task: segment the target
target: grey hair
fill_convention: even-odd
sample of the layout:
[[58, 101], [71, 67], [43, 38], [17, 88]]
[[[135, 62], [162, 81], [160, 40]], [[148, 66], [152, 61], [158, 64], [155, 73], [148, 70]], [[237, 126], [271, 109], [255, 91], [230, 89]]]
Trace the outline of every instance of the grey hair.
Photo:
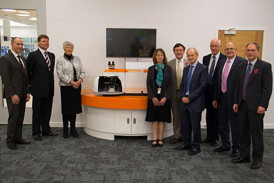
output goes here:
[[67, 46], [72, 46], [74, 49], [74, 44], [73, 43], [69, 41], [65, 41], [63, 44], [63, 49]]
[[199, 56], [199, 53], [197, 49], [193, 47], [191, 47], [187, 49], [187, 52], [192, 49], [193, 49], [196, 55]]

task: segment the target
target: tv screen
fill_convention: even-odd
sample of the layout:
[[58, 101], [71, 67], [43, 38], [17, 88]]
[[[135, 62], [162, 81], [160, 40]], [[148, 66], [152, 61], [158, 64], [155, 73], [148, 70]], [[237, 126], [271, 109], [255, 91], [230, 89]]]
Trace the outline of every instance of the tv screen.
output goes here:
[[117, 28], [107, 28], [106, 31], [106, 45], [107, 47], [106, 52], [106, 56], [109, 57], [152, 57], [156, 47], [156, 29], [139, 29]]

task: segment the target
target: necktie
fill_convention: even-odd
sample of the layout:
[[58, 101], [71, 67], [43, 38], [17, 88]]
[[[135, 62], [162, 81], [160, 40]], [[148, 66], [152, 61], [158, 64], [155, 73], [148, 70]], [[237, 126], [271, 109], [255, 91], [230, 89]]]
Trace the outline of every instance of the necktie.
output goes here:
[[47, 64], [48, 68], [49, 72], [50, 70], [50, 68], [51, 64], [49, 59], [48, 52], [44, 52], [45, 56], [45, 60]]
[[212, 83], [212, 79], [215, 66], [216, 60], [216, 56], [213, 56], [213, 59], [210, 69], [208, 76], [208, 83]]
[[181, 88], [180, 87], [182, 75], [182, 69], [180, 65], [181, 64], [179, 63], [183, 61], [178, 60], [177, 65], [176, 75], [177, 83], [177, 89]]
[[21, 59], [20, 56], [17, 56], [19, 61], [20, 66], [22, 71], [26, 74], [26, 71]]
[[194, 67], [195, 66], [190, 66], [189, 72], [188, 73], [187, 80], [186, 93], [189, 93], [190, 86], [192, 75], [192, 71]]
[[229, 60], [227, 60], [225, 64], [225, 65], [222, 75], [222, 82], [221, 89], [224, 94], [227, 90], [227, 80], [229, 73], [229, 69], [231, 61]]
[[243, 89], [243, 93], [242, 97], [245, 101], [246, 99], [246, 92], [247, 84], [249, 80], [250, 74], [251, 76], [251, 72], [252, 64], [250, 63], [249, 62], [248, 66], [247, 70], [246, 70], [244, 82]]

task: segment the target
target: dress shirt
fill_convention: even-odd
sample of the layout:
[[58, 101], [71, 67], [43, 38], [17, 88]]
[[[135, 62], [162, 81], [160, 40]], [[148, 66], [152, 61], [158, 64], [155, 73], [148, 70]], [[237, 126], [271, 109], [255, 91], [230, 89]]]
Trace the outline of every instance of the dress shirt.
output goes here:
[[[19, 64], [22, 64], [25, 69], [25, 65], [24, 62], [19, 60], [18, 56], [20, 56], [20, 55], [16, 53], [12, 50], [11, 51], [17, 60]], [[21, 60], [22, 60], [22, 59], [21, 58]]]
[[[212, 78], [213, 77], [215, 70], [215, 69], [217, 65], [220, 54], [220, 51], [219, 53], [215, 55], [215, 62], [214, 70], [212, 74]], [[210, 62], [208, 68], [208, 73], [210, 73], [210, 69], [213, 61], [213, 56], [214, 56], [212, 53], [211, 55]]]
[[222, 72], [222, 75], [224, 73], [225, 65], [226, 65], [228, 60], [230, 60], [231, 61], [229, 67], [228, 74], [229, 76], [230, 70], [235, 60], [236, 56], [236, 54], [232, 59], [228, 59], [228, 57], [224, 65]]

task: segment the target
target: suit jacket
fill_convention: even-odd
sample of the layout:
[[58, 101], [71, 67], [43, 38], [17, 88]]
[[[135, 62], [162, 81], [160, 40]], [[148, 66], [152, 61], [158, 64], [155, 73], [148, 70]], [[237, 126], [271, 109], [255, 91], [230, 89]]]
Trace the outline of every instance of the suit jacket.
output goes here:
[[[195, 112], [202, 112], [204, 108], [204, 91], [207, 85], [207, 67], [197, 61], [198, 62], [194, 71], [193, 72], [190, 85], [189, 91], [189, 95], [188, 97], [190, 101], [190, 103], [188, 104], [181, 103], [183, 108], [186, 106], [184, 105], [189, 105], [191, 109]], [[182, 81], [180, 88], [180, 92], [181, 98], [185, 96], [187, 83], [187, 77], [190, 67], [191, 66], [184, 67]]]
[[48, 52], [51, 64], [49, 72], [48, 66], [46, 62], [44, 57], [39, 49], [37, 49], [37, 50], [30, 53], [29, 54], [27, 60], [28, 72], [31, 94], [36, 97], [46, 97], [52, 95], [53, 97], [54, 93], [54, 75], [55, 55], [52, 53]]
[[[170, 61], [166, 64], [169, 65], [172, 69], [172, 77], [173, 83], [172, 94], [171, 99], [174, 100], [178, 100], [175, 97], [175, 96], [177, 89], [177, 79], [176, 74], [177, 76], [176, 69], [176, 59], [174, 59]], [[186, 67], [188, 63], [188, 60], [187, 59], [183, 59], [183, 66]]]
[[[273, 83], [271, 64], [266, 62], [259, 59], [258, 58], [254, 66], [247, 85], [246, 93], [247, 105], [250, 111], [257, 111], [258, 106], [261, 106], [267, 108], [268, 106], [272, 91], [272, 81]], [[235, 87], [234, 104], [238, 104], [240, 107], [242, 100], [243, 88], [245, 76], [245, 74], [247, 67], [247, 63], [249, 62], [243, 62], [239, 67]]]
[[[215, 81], [216, 83], [217, 72], [215, 72], [218, 67], [219, 67], [220, 63], [219, 61], [227, 57], [223, 54], [221, 52], [217, 61], [217, 64], [214, 71], [212, 79], [214, 85]], [[212, 55], [213, 54], [209, 54], [203, 57], [203, 63], [207, 68], [209, 67], [210, 59]]]
[[[247, 60], [241, 57], [237, 56], [236, 56], [232, 66], [231, 67], [227, 80], [227, 91], [226, 93], [229, 100], [227, 101], [229, 106], [232, 106], [233, 104], [234, 93], [236, 77], [237, 75], [237, 69], [240, 64], [247, 62]], [[213, 100], [219, 101], [219, 97], [221, 92], [222, 78], [223, 69], [225, 64], [227, 60], [227, 58], [226, 57], [219, 61], [219, 66], [216, 71], [216, 83], [214, 86], [214, 91]]]
[[[170, 66], [169, 65], [165, 65], [164, 70], [164, 76], [161, 88], [161, 91], [160, 98], [166, 97], [168, 99], [172, 98], [171, 97], [173, 85], [172, 74], [172, 70]], [[148, 95], [148, 99], [152, 99], [153, 97], [157, 97], [157, 89], [155, 85], [156, 80], [155, 75], [155, 66], [153, 65], [148, 68], [147, 81], [147, 87]]]
[[7, 98], [11, 97], [11, 96], [16, 94], [22, 100], [26, 100], [27, 95], [29, 92], [29, 85], [27, 75], [27, 66], [24, 58], [20, 57], [23, 62], [25, 67], [25, 72], [11, 51], [9, 50], [8, 54], [7, 54], [0, 59], [0, 73], [2, 80], [3, 85], [4, 83], [4, 97]]

